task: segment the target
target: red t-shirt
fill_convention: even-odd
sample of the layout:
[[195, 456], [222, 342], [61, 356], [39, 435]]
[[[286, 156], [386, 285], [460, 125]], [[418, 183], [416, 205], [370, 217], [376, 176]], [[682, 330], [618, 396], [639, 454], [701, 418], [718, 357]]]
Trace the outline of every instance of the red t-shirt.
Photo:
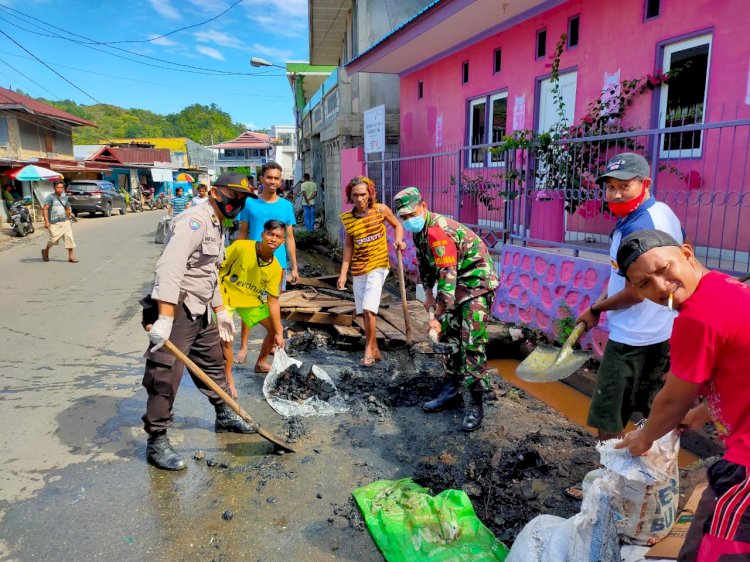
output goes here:
[[722, 273], [713, 271], [703, 277], [693, 295], [682, 304], [679, 316], [675, 319], [671, 340], [671, 372], [682, 380], [693, 383], [702, 383], [701, 393], [705, 396], [718, 432], [726, 444], [725, 460], [750, 468], [750, 287]]

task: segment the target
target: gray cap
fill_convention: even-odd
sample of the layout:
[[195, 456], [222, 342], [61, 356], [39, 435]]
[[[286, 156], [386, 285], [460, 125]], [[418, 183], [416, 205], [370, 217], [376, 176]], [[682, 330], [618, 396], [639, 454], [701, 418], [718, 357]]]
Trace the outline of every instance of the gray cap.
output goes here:
[[672, 236], [665, 232], [653, 229], [641, 229], [630, 234], [622, 239], [617, 252], [617, 256], [618, 274], [625, 277], [628, 269], [641, 255], [652, 249], [670, 246], [680, 247], [680, 245]]
[[610, 177], [622, 180], [629, 180], [639, 176], [647, 178], [650, 174], [649, 164], [643, 156], [633, 153], [621, 153], [610, 159], [606, 166], [604, 173], [597, 178], [596, 182], [601, 185], [606, 178]]

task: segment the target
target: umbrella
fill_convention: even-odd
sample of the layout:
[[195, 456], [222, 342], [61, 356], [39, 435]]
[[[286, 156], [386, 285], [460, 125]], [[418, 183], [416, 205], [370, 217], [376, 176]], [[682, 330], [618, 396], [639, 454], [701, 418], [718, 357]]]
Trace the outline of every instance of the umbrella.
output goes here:
[[5, 172], [5, 175], [13, 179], [20, 181], [49, 181], [61, 179], [64, 177], [60, 174], [49, 169], [33, 165], [28, 165], [20, 168], [15, 168]]
[[195, 181], [196, 181], [194, 177], [187, 173], [181, 173], [176, 176], [175, 181], [195, 183]]

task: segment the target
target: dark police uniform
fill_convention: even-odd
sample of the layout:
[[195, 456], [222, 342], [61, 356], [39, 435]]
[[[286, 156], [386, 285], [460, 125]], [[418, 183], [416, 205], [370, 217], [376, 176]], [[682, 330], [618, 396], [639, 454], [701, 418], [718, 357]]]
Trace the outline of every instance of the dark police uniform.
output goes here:
[[[157, 300], [175, 304], [175, 315], [170, 340], [224, 390], [229, 393], [224, 371], [224, 362], [218, 328], [211, 318], [213, 309], [222, 305], [222, 298], [218, 286], [218, 270], [224, 258], [223, 228], [211, 204], [203, 204], [188, 209], [176, 217], [166, 238], [164, 250], [156, 265], [154, 282], [149, 296], [141, 302], [144, 306], [143, 319], [144, 326], [155, 322], [158, 316]], [[143, 417], [145, 431], [149, 434], [169, 428], [172, 424], [174, 400], [184, 371], [184, 364], [168, 351], [162, 348], [154, 352], [147, 351], [144, 355], [147, 360], [143, 383], [148, 392], [146, 413]], [[191, 373], [195, 385], [215, 407], [224, 403], [221, 398]]]

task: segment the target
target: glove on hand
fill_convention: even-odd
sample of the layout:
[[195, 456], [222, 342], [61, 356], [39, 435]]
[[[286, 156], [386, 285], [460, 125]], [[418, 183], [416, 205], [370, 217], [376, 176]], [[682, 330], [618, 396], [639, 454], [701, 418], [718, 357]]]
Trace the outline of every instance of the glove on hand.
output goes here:
[[153, 324], [151, 329], [148, 333], [149, 340], [155, 345], [149, 351], [153, 353], [161, 348], [169, 338], [172, 329], [174, 318], [164, 315], [159, 315], [157, 321]]
[[219, 331], [220, 339], [225, 342], [232, 342], [236, 331], [232, 318], [226, 310], [222, 310], [216, 313], [217, 326]]

